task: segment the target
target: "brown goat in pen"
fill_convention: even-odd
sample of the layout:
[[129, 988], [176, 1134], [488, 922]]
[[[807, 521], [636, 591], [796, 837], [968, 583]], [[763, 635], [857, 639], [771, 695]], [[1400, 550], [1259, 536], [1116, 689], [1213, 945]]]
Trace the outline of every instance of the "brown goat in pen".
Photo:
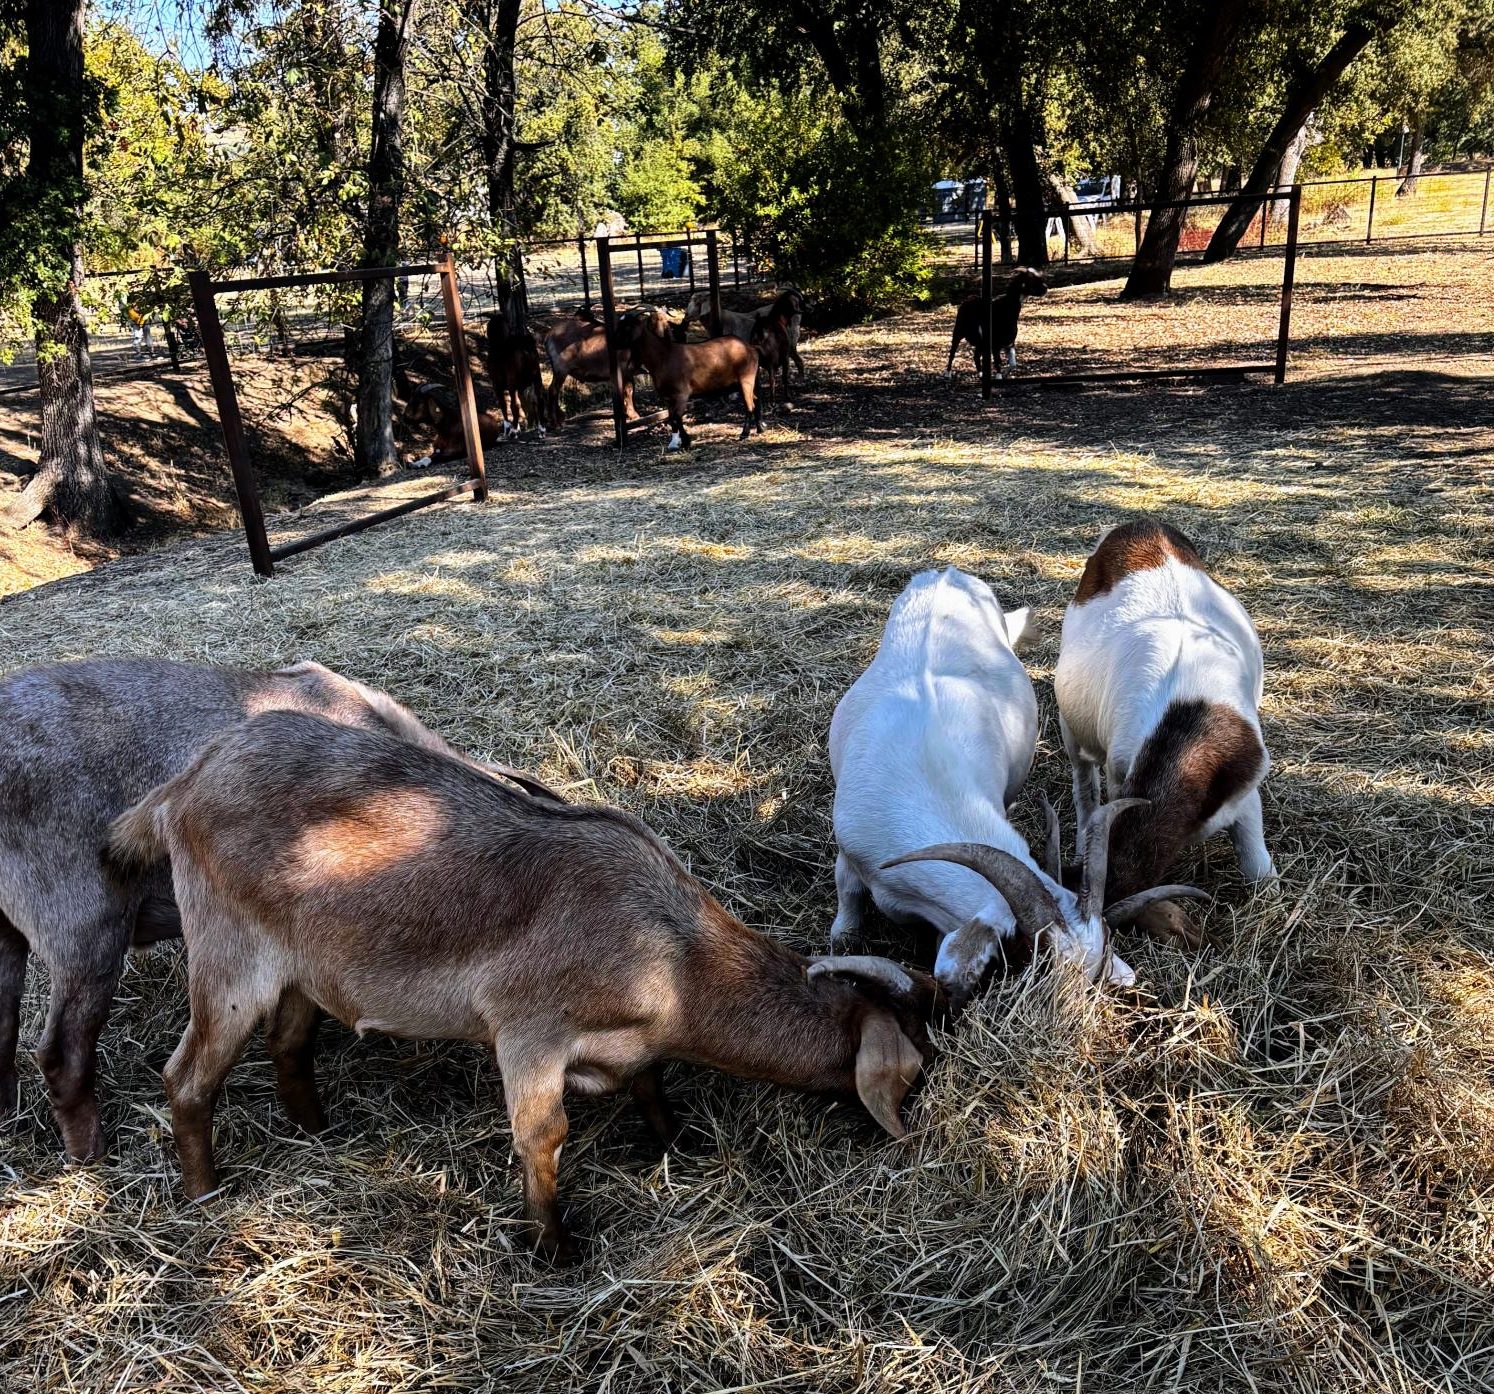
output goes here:
[[[422, 384], [415, 389], [403, 413], [402, 421], [405, 426], [428, 425], [432, 431], [431, 448], [427, 455], [411, 462], [409, 468], [417, 468], [463, 458], [466, 453], [465, 439], [459, 410], [451, 390], [436, 384]], [[504, 420], [490, 412], [480, 411], [477, 415], [481, 446], [484, 451], [495, 446], [506, 433]]]
[[724, 336], [697, 344], [680, 343], [667, 313], [660, 309], [640, 309], [629, 312], [619, 323], [618, 341], [651, 375], [660, 398], [667, 410], [671, 434], [667, 449], [690, 448], [690, 437], [684, 425], [684, 412], [692, 396], [739, 387], [746, 415], [740, 437], [746, 439], [754, 426], [761, 432], [761, 411], [755, 395], [759, 358], [757, 349], [737, 338]]
[[[1003, 357], [999, 375], [1005, 379], [1016, 367], [1015, 345], [1024, 298], [1043, 296], [1047, 293], [1047, 283], [1039, 272], [1020, 266], [999, 294], [993, 297], [991, 309], [991, 334], [996, 352]], [[984, 306], [980, 293], [967, 296], [958, 308], [950, 346], [945, 376], [952, 377], [955, 354], [962, 341], [970, 343], [975, 369], [983, 373], [988, 352], [984, 319]]]
[[525, 1213], [545, 1254], [564, 1259], [573, 1252], [557, 1203], [557, 1162], [568, 1131], [564, 1092], [603, 1093], [630, 1086], [646, 1118], [666, 1139], [674, 1132], [662, 1090], [660, 1062], [676, 1059], [790, 1086], [857, 1095], [884, 1129], [901, 1137], [900, 1105], [930, 1056], [927, 1028], [943, 1001], [930, 977], [875, 957], [808, 959], [739, 922], [709, 895], [658, 837], [621, 810], [563, 804], [505, 788], [458, 760], [387, 737], [296, 714], [269, 713], [225, 733], [188, 769], [116, 820], [109, 855], [121, 878], [169, 854], [188, 952], [191, 1021], [164, 1072], [185, 1191], [196, 1198], [217, 1187], [211, 1135], [215, 1098], [259, 1021], [266, 1018], [281, 1100], [292, 1121], [313, 1132], [324, 1124], [313, 1073], [312, 1033], [320, 1008], [361, 1032], [471, 1040], [493, 1048], [524, 1177]]
[[541, 405], [545, 391], [541, 374], [539, 348], [533, 334], [526, 330], [516, 333], [510, 330], [503, 313], [493, 313], [486, 324], [484, 358], [503, 420], [503, 435], [519, 434], [525, 417], [542, 436], [545, 429]]
[[[776, 376], [778, 400], [788, 408], [792, 407], [788, 387], [788, 364], [794, 355], [791, 328], [797, 324], [802, 314], [803, 302], [798, 292], [790, 288], [777, 297], [765, 312], [755, 316], [749, 341], [759, 354], [759, 388], [771, 397]], [[766, 388], [761, 387], [766, 377]]]
[[[590, 313], [578, 311], [552, 328], [544, 338], [544, 353], [551, 366], [552, 376], [545, 400], [545, 413], [548, 426], [558, 429], [562, 423], [561, 390], [568, 379], [589, 383], [608, 383], [610, 374], [605, 329]], [[634, 380], [637, 369], [629, 355], [619, 352], [625, 415], [631, 419], [637, 415], [633, 404]]]

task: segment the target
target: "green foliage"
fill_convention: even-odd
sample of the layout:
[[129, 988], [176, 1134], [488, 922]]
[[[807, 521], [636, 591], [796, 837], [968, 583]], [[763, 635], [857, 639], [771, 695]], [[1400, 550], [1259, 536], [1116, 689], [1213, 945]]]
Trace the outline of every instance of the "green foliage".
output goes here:
[[929, 285], [928, 239], [919, 226], [918, 212], [930, 178], [930, 167], [918, 157], [924, 150], [909, 132], [891, 132], [881, 138], [857, 137], [845, 119], [807, 87], [794, 93], [768, 86], [759, 97], [740, 99], [714, 177], [722, 223], [745, 234], [753, 252], [767, 261], [779, 278], [800, 286], [832, 313], [862, 316], [921, 297]]

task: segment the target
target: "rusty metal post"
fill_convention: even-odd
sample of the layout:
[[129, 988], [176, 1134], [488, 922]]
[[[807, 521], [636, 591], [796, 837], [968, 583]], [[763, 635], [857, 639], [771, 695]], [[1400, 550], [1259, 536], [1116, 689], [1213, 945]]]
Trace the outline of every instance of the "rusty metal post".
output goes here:
[[438, 266], [445, 315], [451, 349], [456, 389], [474, 502], [486, 502], [488, 495], [483, 451], [470, 366], [464, 334], [462, 308], [453, 255], [448, 250]]
[[1371, 181], [1371, 191], [1368, 212], [1365, 242], [1369, 244], [1372, 239], [1373, 226], [1379, 177], [1373, 175]]
[[989, 399], [992, 393], [993, 327], [992, 267], [993, 247], [992, 213], [988, 211], [982, 214], [982, 270], [981, 287], [985, 339], [981, 370], [981, 389], [983, 398]]
[[1490, 195], [1491, 174], [1494, 174], [1494, 166], [1485, 169], [1485, 177], [1479, 229], [1479, 236], [1484, 235], [1486, 229]]
[[248, 456], [237, 398], [210, 275], [201, 269], [188, 273], [201, 342], [217, 404], [224, 441], [233, 477], [253, 568], [258, 575], [268, 578], [273, 575], [273, 566], [260, 497]]
[[592, 302], [588, 275], [586, 253], [586, 240], [578, 235], [577, 244], [580, 255], [581, 274], [584, 306], [586, 310], [590, 311]]
[[616, 445], [620, 450], [626, 441], [627, 428], [622, 371], [616, 343], [617, 319], [610, 244], [610, 238], [604, 236], [597, 239], [597, 256], [598, 280], [602, 301], [609, 370], [609, 378], [612, 388], [612, 402]]
[[635, 233], [635, 249], [637, 260], [638, 284], [638, 303], [642, 304], [645, 300], [645, 277], [641, 241], [641, 233]]
[[1283, 384], [1286, 379], [1291, 314], [1297, 252], [1302, 189], [1300, 185], [1293, 185], [1291, 190], [1281, 292], [1281, 303], [1274, 380], [1277, 385]]
[[710, 300], [710, 332], [712, 337], [720, 337], [723, 330], [717, 234], [716, 230], [712, 229], [706, 233], [706, 246], [708, 262], [708, 281]]
[[695, 290], [695, 273], [693, 253], [693, 240], [691, 232], [687, 228], [685, 247], [685, 261], [690, 293], [693, 297]]

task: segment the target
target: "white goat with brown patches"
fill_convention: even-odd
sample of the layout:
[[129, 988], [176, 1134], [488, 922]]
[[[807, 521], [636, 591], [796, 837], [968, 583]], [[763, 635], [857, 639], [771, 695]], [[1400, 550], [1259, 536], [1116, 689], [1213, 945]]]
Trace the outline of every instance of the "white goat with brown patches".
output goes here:
[[1036, 748], [1038, 713], [1033, 686], [1014, 650], [1028, 621], [1025, 609], [1006, 614], [987, 584], [952, 567], [915, 576], [892, 607], [877, 655], [836, 708], [830, 731], [830, 757], [836, 783], [833, 819], [838, 848], [835, 874], [839, 905], [830, 936], [837, 947], [860, 927], [866, 895], [894, 922], [928, 922], [942, 938], [934, 975], [956, 1003], [969, 999], [1002, 953], [1002, 941], [1051, 942], [1091, 977], [1125, 985], [1135, 980], [1128, 966], [1110, 953], [1107, 921], [1122, 923], [1162, 890], [1120, 906], [1104, 907], [1106, 828], [1119, 809], [1098, 813], [1084, 887], [1077, 896], [1062, 884], [1055, 825], [1050, 822], [1048, 865], [1040, 869], [1006, 814], [1029, 774]]
[[571, 1253], [556, 1197], [558, 1158], [567, 1133], [564, 1092], [600, 1093], [630, 1085], [646, 1118], [666, 1139], [672, 1132], [658, 1067], [673, 1058], [786, 1085], [856, 1094], [886, 1131], [902, 1136], [899, 1106], [929, 1057], [927, 1025], [942, 1005], [933, 980], [881, 958], [808, 959], [745, 926], [719, 905], [644, 825], [618, 810], [564, 804], [507, 788], [446, 754], [299, 714], [258, 716], [220, 737], [187, 771], [154, 791], [113, 825], [110, 857], [122, 876], [168, 854], [188, 952], [191, 1021], [165, 1072], [186, 1192], [199, 1197], [217, 1187], [210, 1128], [217, 1093], [260, 1019], [268, 1018], [282, 1101], [292, 1120], [315, 1132], [322, 1124], [309, 1038], [319, 1008], [360, 1031], [481, 1041], [495, 1052], [524, 1179], [525, 1210], [547, 1255]]
[[[1198, 553], [1182, 532], [1146, 518], [1112, 530], [1089, 559], [1074, 599], [1066, 611], [1055, 683], [1064, 742], [1073, 770], [1074, 793], [1081, 824], [1099, 805], [1102, 764], [1112, 800], [1149, 800], [1150, 811], [1121, 818], [1112, 837], [1112, 880], [1120, 894], [1129, 894], [1162, 878], [1185, 847], [1228, 827], [1246, 880], [1261, 881], [1277, 875], [1264, 840], [1260, 786], [1271, 765], [1259, 728], [1265, 663], [1256, 629], [1238, 601], [1209, 576]], [[1197, 936], [1191, 923], [1175, 906], [1157, 905], [1148, 916], [1150, 930], [1192, 940]]]

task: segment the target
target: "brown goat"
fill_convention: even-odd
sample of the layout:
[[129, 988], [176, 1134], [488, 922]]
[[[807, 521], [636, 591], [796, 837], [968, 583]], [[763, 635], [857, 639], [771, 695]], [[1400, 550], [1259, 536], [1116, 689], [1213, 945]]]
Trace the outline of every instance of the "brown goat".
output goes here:
[[[562, 422], [561, 391], [567, 379], [572, 378], [580, 382], [605, 383], [609, 382], [609, 364], [604, 326], [587, 314], [579, 311], [551, 329], [544, 339], [544, 352], [551, 366], [552, 376], [546, 399], [547, 424], [558, 430]], [[630, 420], [637, 415], [633, 405], [634, 379], [637, 369], [627, 353], [620, 353], [625, 413]]]
[[749, 340], [760, 356], [759, 384], [766, 378], [766, 393], [771, 396], [776, 375], [778, 400], [791, 409], [788, 386], [788, 364], [794, 355], [791, 331], [802, 313], [803, 301], [799, 293], [791, 288], [778, 296], [766, 310], [755, 316]]
[[886, 1131], [901, 1136], [900, 1105], [929, 1057], [927, 1026], [942, 1002], [932, 979], [879, 958], [809, 959], [740, 923], [709, 895], [656, 836], [623, 811], [555, 803], [503, 788], [460, 761], [400, 741], [294, 713], [268, 713], [225, 733], [183, 774], [155, 790], [114, 824], [110, 840], [111, 863], [126, 870], [169, 856], [188, 949], [191, 1020], [164, 1073], [185, 1191], [198, 1198], [218, 1185], [211, 1144], [212, 1113], [221, 1085], [260, 1020], [267, 1017], [281, 1100], [293, 1122], [315, 1132], [324, 1122], [313, 1076], [311, 1032], [318, 1007], [361, 1032], [480, 1041], [494, 1050], [524, 1177], [525, 1211], [544, 1253], [565, 1258], [571, 1251], [556, 1199], [557, 1164], [567, 1130], [564, 1090], [602, 1094], [630, 1084], [648, 1120], [665, 1135], [672, 1132], [658, 1068], [672, 1058], [786, 1085], [856, 1094]]
[[[1048, 286], [1041, 273], [1019, 266], [999, 294], [994, 295], [991, 308], [991, 329], [995, 349], [1002, 359], [999, 375], [1005, 379], [1016, 367], [1015, 345], [1022, 306], [1025, 298], [1044, 296]], [[968, 296], [958, 307], [949, 353], [945, 376], [952, 377], [955, 354], [962, 341], [969, 343], [976, 372], [983, 372], [987, 352], [983, 302], [979, 293]]]
[[0, 942], [0, 1119], [10, 1115], [17, 1102], [16, 1049], [28, 959], [46, 966], [51, 997], [36, 1054], [68, 1156], [82, 1161], [102, 1154], [104, 1142], [95, 1090], [97, 1046], [128, 949], [180, 935], [179, 916], [164, 869], [123, 888], [104, 876], [99, 857], [109, 823], [150, 790], [184, 770], [209, 740], [255, 713], [286, 708], [310, 712], [344, 723], [378, 727], [406, 741], [448, 751], [444, 741], [390, 697], [311, 662], [269, 673], [151, 659], [99, 659], [28, 667], [0, 677]]
[[540, 368], [539, 349], [533, 334], [527, 331], [516, 333], [509, 330], [505, 316], [495, 312], [489, 318], [486, 326], [484, 358], [504, 422], [504, 434], [518, 434], [525, 416], [542, 436], [545, 426], [541, 416], [541, 401], [545, 391]]
[[762, 432], [761, 415], [755, 388], [759, 362], [758, 350], [736, 338], [723, 336], [697, 345], [677, 342], [670, 319], [662, 309], [637, 309], [625, 315], [619, 325], [619, 341], [648, 371], [667, 410], [671, 433], [668, 450], [690, 447], [690, 437], [684, 426], [684, 411], [693, 395], [739, 387], [746, 415], [740, 437], [746, 439], [754, 426]]
[[[403, 423], [407, 425], [428, 424], [432, 429], [431, 453], [410, 463], [412, 468], [464, 458], [467, 453], [459, 409], [453, 400], [450, 390], [435, 384], [423, 384], [416, 388], [403, 414]], [[484, 411], [477, 414], [481, 447], [485, 451], [496, 445], [505, 433], [503, 418]]]

